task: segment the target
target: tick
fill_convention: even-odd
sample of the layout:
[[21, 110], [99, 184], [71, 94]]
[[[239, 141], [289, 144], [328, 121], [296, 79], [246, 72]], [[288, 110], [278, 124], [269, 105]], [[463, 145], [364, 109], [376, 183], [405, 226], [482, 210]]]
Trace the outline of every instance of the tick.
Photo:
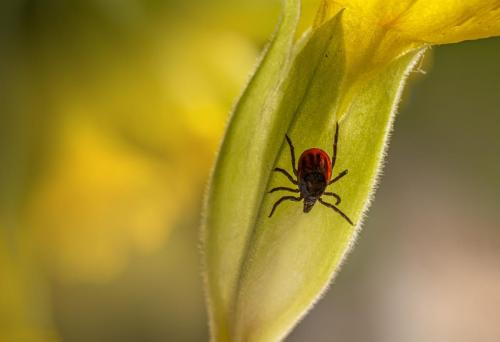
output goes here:
[[[279, 205], [283, 202], [288, 200], [297, 202], [304, 201], [303, 212], [309, 213], [317, 201], [323, 205], [332, 209], [345, 219], [349, 224], [354, 225], [350, 218], [337, 207], [341, 202], [341, 198], [337, 193], [325, 191], [327, 187], [338, 181], [348, 173], [347, 168], [332, 179], [333, 172], [337, 156], [337, 147], [339, 132], [339, 126], [336, 122], [335, 129], [335, 134], [333, 144], [333, 151], [332, 158], [324, 151], [318, 148], [313, 148], [305, 150], [301, 155], [298, 162], [298, 168], [295, 164], [295, 153], [293, 144], [288, 135], [285, 135], [287, 141], [290, 148], [292, 168], [295, 179], [289, 172], [282, 168], [277, 167], [273, 171], [284, 174], [298, 188], [282, 187], [276, 187], [268, 191], [271, 193], [277, 191], [287, 191], [301, 194], [297, 197], [293, 196], [283, 196], [275, 202], [269, 216], [271, 217]], [[326, 202], [321, 198], [324, 196], [329, 196], [335, 198], [336, 202], [333, 204]]]

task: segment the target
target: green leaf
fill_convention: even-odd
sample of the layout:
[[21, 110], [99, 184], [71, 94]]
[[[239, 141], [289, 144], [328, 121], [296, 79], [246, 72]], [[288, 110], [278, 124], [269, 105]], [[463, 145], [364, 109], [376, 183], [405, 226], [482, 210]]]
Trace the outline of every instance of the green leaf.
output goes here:
[[[334, 175], [348, 168], [350, 173], [330, 187], [343, 201], [337, 206], [359, 226], [362, 214], [366, 208], [379, 170], [394, 112], [405, 77], [422, 52], [416, 51], [399, 58], [367, 82], [360, 83], [354, 91], [345, 89], [345, 60], [341, 13], [314, 30], [298, 44], [292, 66], [287, 68], [298, 11], [297, 1], [287, 1], [285, 8], [285, 16], [269, 49], [235, 109], [221, 147], [206, 199], [203, 244], [206, 281], [212, 336], [215, 341], [273, 341], [284, 337], [324, 291], [356, 237], [357, 230], [333, 210], [317, 203], [310, 213], [303, 213], [303, 204], [290, 201], [283, 202], [272, 217], [267, 217], [277, 199], [291, 193], [267, 192], [275, 186], [295, 186], [283, 175], [272, 171], [277, 166], [291, 171], [290, 152], [284, 134], [290, 135], [298, 154], [311, 147], [318, 147], [331, 154], [335, 123], [340, 122], [339, 150]], [[339, 105], [343, 108], [348, 99], [348, 111], [339, 114]]]
[[279, 99], [278, 90], [290, 62], [296, 26], [299, 20], [300, 0], [285, 0], [284, 5], [284, 14], [273, 39], [269, 45], [258, 67], [235, 108], [221, 146], [205, 203], [204, 238], [205, 273], [211, 330], [213, 338], [219, 341], [230, 340], [235, 301], [240, 274], [249, 237], [254, 229], [257, 212], [269, 174], [268, 166], [273, 164], [281, 142], [275, 132], [283, 121], [275, 114]]

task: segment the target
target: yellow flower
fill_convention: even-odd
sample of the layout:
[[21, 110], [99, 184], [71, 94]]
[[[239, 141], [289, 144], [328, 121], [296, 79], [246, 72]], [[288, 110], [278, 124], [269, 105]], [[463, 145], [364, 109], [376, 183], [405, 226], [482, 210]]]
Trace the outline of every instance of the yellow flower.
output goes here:
[[[342, 11], [346, 61], [346, 74], [345, 85], [349, 93], [353, 93], [353, 85], [372, 76], [400, 56], [412, 50], [431, 45], [451, 43], [500, 35], [500, 0], [472, 0], [468, 1], [452, 0], [403, 0], [376, 0], [372, 1], [360, 0], [323, 0], [317, 15], [315, 26], [319, 26], [327, 20]], [[347, 103], [352, 96], [346, 96]]]

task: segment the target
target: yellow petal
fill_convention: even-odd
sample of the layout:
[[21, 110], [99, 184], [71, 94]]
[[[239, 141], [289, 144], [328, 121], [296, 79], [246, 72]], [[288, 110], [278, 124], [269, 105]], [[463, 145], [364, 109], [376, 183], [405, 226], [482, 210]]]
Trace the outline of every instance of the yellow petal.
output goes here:
[[381, 29], [397, 31], [403, 35], [417, 41], [425, 42], [431, 44], [441, 44], [452, 43], [467, 40], [477, 39], [500, 35], [500, 0], [494, 0], [419, 0], [408, 0], [404, 1], [396, 0], [386, 1], [341, 0], [332, 2], [334, 6], [347, 9], [345, 14], [356, 16], [378, 25]]
[[346, 59], [346, 73], [344, 81], [344, 95], [339, 110], [339, 115], [343, 115], [347, 111], [350, 100], [364, 82], [398, 57], [410, 51], [427, 45], [451, 43], [500, 35], [500, 0], [371, 0], [323, 0], [315, 21], [315, 28], [342, 10]]

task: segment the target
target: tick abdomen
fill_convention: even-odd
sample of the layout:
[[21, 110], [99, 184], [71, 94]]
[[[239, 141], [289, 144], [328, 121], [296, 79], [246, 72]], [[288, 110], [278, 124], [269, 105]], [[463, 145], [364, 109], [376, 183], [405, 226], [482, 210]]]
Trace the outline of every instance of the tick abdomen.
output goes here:
[[300, 179], [304, 178], [308, 174], [318, 173], [322, 175], [326, 183], [330, 180], [332, 170], [332, 166], [330, 158], [326, 152], [318, 148], [313, 148], [307, 150], [302, 153], [299, 159], [298, 166], [298, 178]]

